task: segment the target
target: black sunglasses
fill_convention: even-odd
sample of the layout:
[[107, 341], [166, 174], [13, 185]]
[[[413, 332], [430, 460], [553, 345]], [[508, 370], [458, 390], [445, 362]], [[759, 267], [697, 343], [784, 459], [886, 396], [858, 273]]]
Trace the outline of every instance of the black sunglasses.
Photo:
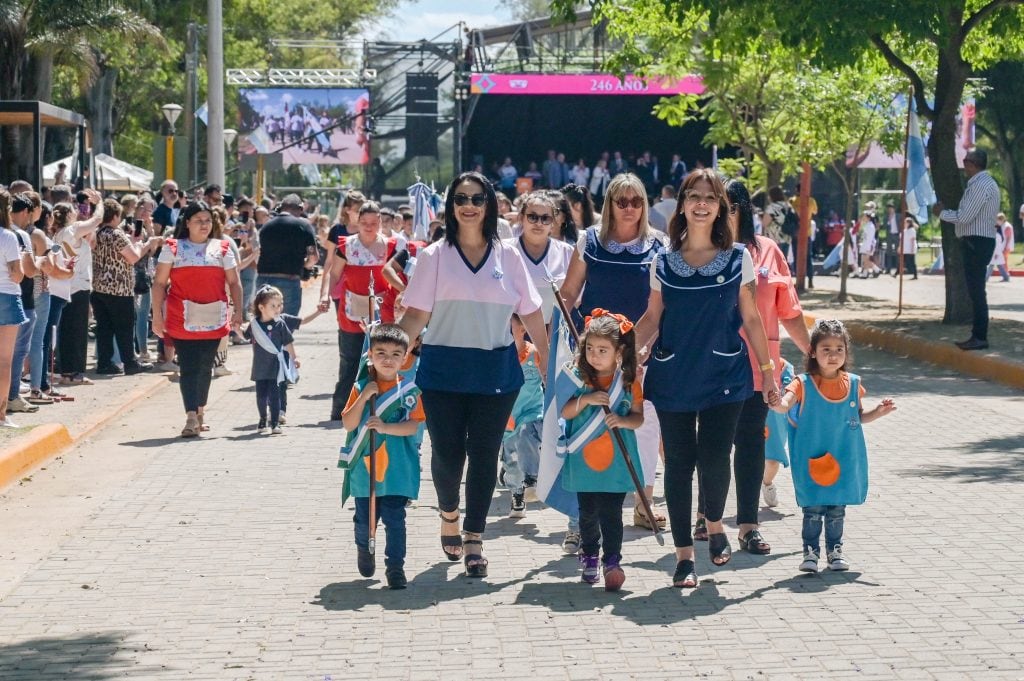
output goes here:
[[483, 193], [478, 193], [471, 196], [460, 193], [454, 194], [454, 202], [456, 206], [465, 206], [470, 203], [476, 207], [484, 206], [487, 202], [487, 195]]
[[539, 223], [543, 225], [551, 225], [554, 219], [552, 215], [542, 215], [534, 213], [528, 213], [524, 216], [530, 223], [535, 224]]

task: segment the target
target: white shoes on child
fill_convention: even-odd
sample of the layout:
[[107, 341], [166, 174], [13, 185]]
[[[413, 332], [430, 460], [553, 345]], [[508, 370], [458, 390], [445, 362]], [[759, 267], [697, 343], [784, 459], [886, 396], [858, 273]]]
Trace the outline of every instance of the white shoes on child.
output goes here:
[[778, 490], [774, 484], [762, 484], [762, 495], [766, 506], [770, 508], [776, 507], [779, 505]]

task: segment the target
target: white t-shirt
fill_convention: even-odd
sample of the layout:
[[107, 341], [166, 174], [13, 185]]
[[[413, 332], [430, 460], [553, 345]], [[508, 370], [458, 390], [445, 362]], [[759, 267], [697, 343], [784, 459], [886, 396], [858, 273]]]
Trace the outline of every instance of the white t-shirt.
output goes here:
[[7, 264], [19, 260], [21, 251], [22, 250], [15, 234], [11, 231], [7, 229], [0, 229], [0, 255], [3, 259], [4, 265], [0, 274], [0, 293], [11, 295], [21, 295], [20, 285], [12, 281], [8, 271]]
[[918, 250], [916, 233], [917, 231], [915, 227], [905, 227], [903, 233], [903, 253], [906, 255], [911, 255], [916, 254]]
[[81, 291], [90, 291], [93, 271], [92, 252], [91, 245], [87, 239], [75, 239], [72, 230], [73, 224], [56, 233], [54, 241], [61, 244], [67, 255], [73, 254], [76, 259], [74, 274], [68, 281], [71, 294]]
[[859, 233], [860, 254], [872, 254], [875, 249], [876, 228], [873, 221], [867, 220], [862, 223]]
[[[756, 277], [753, 261], [749, 249], [744, 248], [742, 258], [742, 265], [741, 286], [755, 281]], [[661, 281], [657, 278], [656, 269], [653, 265], [650, 269], [650, 285], [652, 290], [661, 291]]]

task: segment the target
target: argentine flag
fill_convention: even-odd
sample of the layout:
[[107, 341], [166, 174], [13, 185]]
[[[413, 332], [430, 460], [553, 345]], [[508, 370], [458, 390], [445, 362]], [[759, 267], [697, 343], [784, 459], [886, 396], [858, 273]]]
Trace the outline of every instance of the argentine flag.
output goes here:
[[919, 121], [913, 99], [911, 98], [909, 116], [909, 131], [907, 143], [907, 157], [906, 200], [908, 212], [915, 217], [919, 225], [928, 222], [928, 208], [937, 201], [926, 166], [925, 159], [925, 146], [921, 133]]
[[562, 319], [560, 309], [555, 307], [551, 321], [551, 333], [544, 402], [544, 415], [537, 487], [538, 496], [547, 505], [568, 516], [578, 517], [579, 508], [576, 494], [565, 490], [562, 485], [562, 470], [565, 455], [559, 453], [559, 442], [564, 433], [564, 421], [560, 415], [564, 406], [583, 384], [573, 373], [573, 354], [569, 342], [569, 332]]

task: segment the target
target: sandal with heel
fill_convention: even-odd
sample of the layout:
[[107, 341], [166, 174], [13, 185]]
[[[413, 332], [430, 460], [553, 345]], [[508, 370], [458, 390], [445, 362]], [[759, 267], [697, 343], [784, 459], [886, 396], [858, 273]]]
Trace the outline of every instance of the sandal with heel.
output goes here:
[[[487, 576], [488, 572], [488, 563], [487, 559], [483, 557], [481, 553], [467, 553], [463, 556], [466, 572], [466, 576], [473, 578], [482, 578]], [[482, 548], [483, 543], [481, 539], [465, 539], [462, 544], [467, 547], [471, 545], [481, 546]]]
[[731, 558], [732, 552], [728, 539], [725, 533], [709, 534], [709, 553], [713, 564], [717, 566], [722, 566], [728, 563]]
[[676, 569], [673, 578], [673, 587], [678, 588], [696, 588], [698, 585], [698, 578], [695, 569], [695, 562], [692, 560], [682, 560], [677, 562]]
[[[443, 552], [446, 558], [450, 561], [454, 562], [460, 560], [462, 557], [463, 541], [461, 535], [441, 535], [440, 539]], [[442, 513], [438, 513], [443, 523], [454, 524], [458, 524], [460, 520], [459, 516], [453, 519], [446, 518]], [[459, 549], [458, 554], [454, 553], [449, 549]]]
[[708, 541], [708, 536], [707, 523], [705, 517], [700, 517], [696, 520], [693, 532], [693, 537], [694, 541]]
[[771, 551], [771, 547], [761, 534], [758, 529], [754, 529], [739, 537], [739, 543], [740, 549], [752, 554], [761, 555], [768, 555]]

